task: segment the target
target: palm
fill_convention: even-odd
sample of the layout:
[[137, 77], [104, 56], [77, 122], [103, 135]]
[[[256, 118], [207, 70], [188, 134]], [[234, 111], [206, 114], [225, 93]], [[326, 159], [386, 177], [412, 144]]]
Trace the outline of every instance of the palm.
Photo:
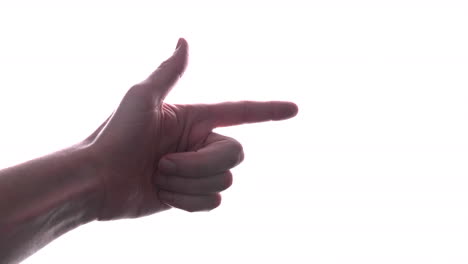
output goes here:
[[[221, 173], [227, 174], [230, 168], [238, 164], [243, 157], [242, 149], [236, 141], [211, 132], [217, 127], [272, 120], [280, 120], [294, 116], [297, 109], [294, 104], [282, 102], [232, 102], [208, 105], [203, 104], [193, 105], [170, 105], [162, 101], [185, 69], [187, 62], [187, 44], [182, 40], [182, 45], [174, 55], [160, 66], [148, 79], [130, 89], [115, 112], [89, 139], [99, 154], [100, 166], [105, 168], [101, 174], [104, 196], [99, 220], [138, 217], [169, 209], [168, 201], [164, 201], [158, 194], [162, 191], [155, 182], [168, 181], [163, 178], [178, 182], [178, 188], [168, 185], [185, 204], [189, 204], [194, 201], [216, 197], [212, 192], [228, 188], [219, 181]], [[178, 158], [177, 173], [161, 172], [160, 160], [169, 156]], [[204, 186], [200, 185], [195, 192], [186, 186], [197, 186], [197, 182], [204, 182]], [[182, 202], [174, 201], [171, 205], [183, 208]], [[205, 179], [218, 182], [216, 187]]]
[[[134, 115], [131, 119], [126, 120], [115, 114], [94, 140], [94, 145], [98, 145], [107, 150], [104, 152], [112, 154], [105, 158], [109, 166], [103, 166], [113, 169], [104, 173], [104, 180], [115, 195], [107, 198], [106, 205], [108, 213], [103, 213], [102, 219], [106, 219], [126, 217], [138, 217], [150, 214], [170, 208], [157, 197], [158, 189], [153, 183], [153, 177], [158, 177], [158, 162], [165, 154], [190, 151], [196, 151], [208, 135], [208, 131], [201, 126], [196, 124], [193, 115], [189, 115], [188, 106], [163, 104], [159, 109]], [[125, 211], [126, 215], [116, 216], [112, 214], [116, 211]]]

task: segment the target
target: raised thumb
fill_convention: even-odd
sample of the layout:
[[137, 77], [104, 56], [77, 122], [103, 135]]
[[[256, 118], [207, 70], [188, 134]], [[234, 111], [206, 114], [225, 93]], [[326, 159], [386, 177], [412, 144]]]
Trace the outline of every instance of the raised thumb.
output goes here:
[[188, 44], [186, 40], [182, 38], [180, 38], [177, 44], [176, 49], [171, 57], [162, 63], [154, 72], [150, 74], [148, 78], [141, 83], [141, 85], [145, 86], [149, 91], [156, 103], [162, 103], [167, 95], [178, 80], [183, 74], [185, 70], [188, 63]]

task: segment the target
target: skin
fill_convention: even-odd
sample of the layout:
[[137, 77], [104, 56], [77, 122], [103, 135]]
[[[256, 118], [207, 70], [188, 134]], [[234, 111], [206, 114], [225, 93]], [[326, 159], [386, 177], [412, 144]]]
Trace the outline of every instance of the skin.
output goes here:
[[82, 142], [61, 151], [0, 171], [0, 259], [0, 263], [18, 263], [61, 235], [79, 226], [90, 222], [142, 217], [175, 207], [190, 212], [212, 210], [221, 204], [220, 192], [232, 185], [233, 176], [230, 170], [244, 160], [242, 145], [234, 139], [212, 132], [214, 128], [290, 118], [297, 114], [298, 108], [294, 103], [277, 101], [261, 102], [246, 101], [211, 104], [166, 104], [164, 99], [185, 70], [188, 60], [188, 43], [181, 38], [173, 55], [159, 66], [146, 80], [130, 88], [115, 111], [98, 129]]

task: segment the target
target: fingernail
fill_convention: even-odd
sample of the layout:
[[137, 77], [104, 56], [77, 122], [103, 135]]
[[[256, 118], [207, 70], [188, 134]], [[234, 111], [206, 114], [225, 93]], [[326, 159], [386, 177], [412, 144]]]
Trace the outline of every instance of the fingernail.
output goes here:
[[176, 50], [181, 46], [182, 42], [182, 38], [179, 38], [176, 46]]
[[175, 174], [176, 169], [176, 165], [173, 161], [163, 158], [165, 159], [161, 159], [159, 163], [159, 170], [164, 172], [167, 174]]

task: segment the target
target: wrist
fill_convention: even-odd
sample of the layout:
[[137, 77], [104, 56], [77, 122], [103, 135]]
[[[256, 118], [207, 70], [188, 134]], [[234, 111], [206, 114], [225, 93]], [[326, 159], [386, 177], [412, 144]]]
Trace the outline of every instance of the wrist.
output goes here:
[[0, 260], [17, 263], [38, 250], [57, 237], [73, 229], [96, 219], [102, 202], [98, 175], [99, 169], [93, 161], [88, 148], [83, 145], [78, 144], [62, 150], [15, 166], [0, 170], [0, 193], [2, 197], [0, 201]]
[[102, 183], [100, 174], [102, 173], [102, 166], [95, 157], [95, 154], [92, 145], [86, 144], [77, 144], [79, 145], [72, 146], [70, 150], [71, 155], [71, 159], [74, 159], [73, 163], [77, 165], [77, 177], [79, 178], [81, 187], [79, 193], [79, 199], [82, 204], [82, 219], [79, 221], [83, 224], [96, 220], [97, 220], [101, 207], [103, 199]]

